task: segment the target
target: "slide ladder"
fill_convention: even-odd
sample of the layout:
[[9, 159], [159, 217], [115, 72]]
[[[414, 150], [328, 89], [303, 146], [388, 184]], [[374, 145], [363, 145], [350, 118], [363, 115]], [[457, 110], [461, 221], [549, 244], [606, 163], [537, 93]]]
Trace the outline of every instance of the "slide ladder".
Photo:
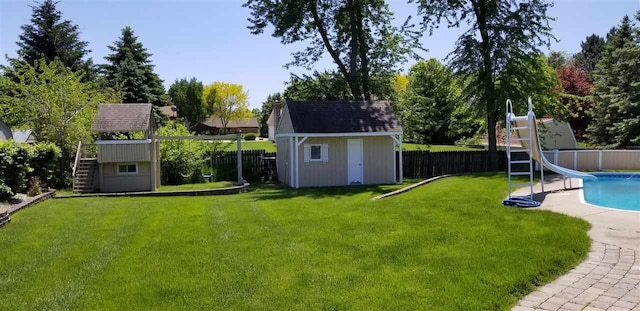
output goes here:
[[[534, 161], [532, 154], [533, 143], [534, 139], [533, 134], [529, 129], [534, 128], [534, 119], [527, 116], [515, 116], [511, 101], [507, 99], [506, 106], [506, 149], [508, 172], [508, 196], [503, 202], [504, 205], [523, 207], [535, 207], [541, 204], [533, 199]], [[528, 186], [530, 195], [517, 197], [511, 195], [514, 189]], [[520, 176], [528, 176], [528, 183], [515, 183], [512, 178], [517, 176], [518, 180]], [[527, 122], [527, 126], [520, 125], [512, 126], [513, 121]], [[519, 142], [523, 148], [512, 148], [512, 142]], [[523, 137], [517, 134], [520, 130], [527, 130], [527, 135]], [[531, 102], [529, 99], [529, 110], [531, 110]]]
[[[513, 109], [510, 99], [506, 103], [506, 119], [507, 135], [506, 140], [507, 154], [509, 162], [509, 196], [502, 203], [506, 205], [525, 206], [538, 206], [540, 203], [533, 200], [533, 160], [537, 161], [542, 166], [540, 171], [542, 175], [545, 168], [569, 178], [597, 180], [595, 176], [590, 174], [562, 167], [552, 163], [544, 156], [540, 142], [538, 129], [534, 112], [532, 110], [532, 106], [531, 97], [528, 100], [528, 112], [526, 116], [517, 116], [513, 113]], [[529, 175], [529, 183], [524, 185], [529, 186], [530, 194], [528, 197], [515, 197], [511, 196], [512, 188], [522, 186], [522, 184], [514, 184], [511, 177], [515, 175]], [[512, 149], [511, 143], [519, 140], [522, 146], [521, 152], [526, 152], [530, 158], [527, 161], [523, 160], [514, 160], [513, 157], [515, 149]], [[527, 172], [512, 172], [512, 168], [514, 164], [528, 164], [529, 168]], [[542, 189], [544, 192], [544, 184]]]

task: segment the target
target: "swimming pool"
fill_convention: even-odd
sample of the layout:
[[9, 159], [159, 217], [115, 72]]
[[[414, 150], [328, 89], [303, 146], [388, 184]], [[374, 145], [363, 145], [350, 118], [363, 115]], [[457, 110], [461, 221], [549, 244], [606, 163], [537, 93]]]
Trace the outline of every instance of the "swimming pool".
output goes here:
[[599, 206], [617, 209], [633, 211], [640, 211], [640, 173], [595, 173], [598, 179], [597, 181], [583, 180], [583, 198], [586, 203]]

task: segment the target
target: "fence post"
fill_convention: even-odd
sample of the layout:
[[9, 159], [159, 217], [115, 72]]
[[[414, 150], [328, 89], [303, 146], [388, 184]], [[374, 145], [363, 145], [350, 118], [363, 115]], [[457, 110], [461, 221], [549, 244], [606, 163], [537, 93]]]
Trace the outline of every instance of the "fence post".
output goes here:
[[600, 149], [598, 153], [599, 157], [598, 158], [598, 171], [602, 171], [602, 153], [603, 153], [601, 149]]
[[241, 146], [242, 134], [240, 130], [236, 135], [237, 143], [237, 175], [238, 185], [242, 185], [243, 184], [242, 171], [242, 151]]

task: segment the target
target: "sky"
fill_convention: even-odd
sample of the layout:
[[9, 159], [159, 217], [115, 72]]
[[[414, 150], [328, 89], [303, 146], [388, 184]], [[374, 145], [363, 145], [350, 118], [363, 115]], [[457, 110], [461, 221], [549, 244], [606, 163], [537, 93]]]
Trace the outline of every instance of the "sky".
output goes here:
[[[144, 46], [152, 55], [152, 63], [167, 89], [177, 79], [194, 77], [206, 84], [219, 81], [241, 84], [248, 93], [251, 108], [259, 108], [269, 94], [283, 91], [292, 72], [297, 74], [311, 73], [301, 68], [286, 69], [282, 66], [292, 60], [291, 53], [305, 48], [304, 42], [285, 46], [268, 31], [261, 35], [253, 35], [247, 30], [249, 10], [241, 6], [244, 1], [238, 0], [63, 0], [57, 5], [64, 18], [79, 26], [81, 40], [88, 41], [94, 63], [104, 63], [104, 57], [110, 52], [108, 46], [119, 38], [122, 28], [130, 26]], [[560, 41], [551, 43], [551, 50], [564, 51], [571, 53], [579, 52], [581, 42], [592, 33], [604, 36], [610, 28], [618, 24], [625, 14], [632, 15], [640, 9], [640, 0], [556, 0], [548, 15], [557, 19], [551, 23], [553, 35]], [[0, 64], [7, 64], [3, 55], [16, 56], [18, 36], [22, 33], [20, 26], [29, 23], [33, 1], [17, 0], [0, 0]], [[424, 59], [434, 57], [442, 61], [452, 49], [462, 29], [439, 27], [431, 37], [426, 34], [422, 39], [423, 46], [429, 51], [419, 53]], [[407, 0], [386, 0], [396, 17], [395, 23], [399, 25], [410, 15], [417, 22], [415, 4], [407, 4]], [[315, 66], [314, 70], [335, 69], [333, 64], [327, 56]], [[402, 67], [405, 72], [415, 61], [411, 61]]]

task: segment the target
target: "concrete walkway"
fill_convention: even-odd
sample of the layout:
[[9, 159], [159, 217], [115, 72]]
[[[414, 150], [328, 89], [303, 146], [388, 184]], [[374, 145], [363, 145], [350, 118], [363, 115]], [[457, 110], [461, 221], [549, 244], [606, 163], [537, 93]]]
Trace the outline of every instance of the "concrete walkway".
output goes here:
[[[543, 203], [538, 209], [548, 210], [584, 219], [593, 225], [588, 233], [593, 241], [588, 258], [567, 274], [552, 282], [543, 286], [520, 301], [512, 310], [517, 311], [546, 310], [612, 310], [640, 310], [640, 212], [629, 212], [592, 206], [580, 202], [580, 180], [572, 180], [572, 189], [564, 190], [563, 179], [556, 175], [545, 178], [545, 193], [541, 193], [540, 183], [534, 187], [534, 192], [539, 193], [535, 198]], [[518, 195], [528, 193], [528, 189], [520, 189], [513, 194]]]

